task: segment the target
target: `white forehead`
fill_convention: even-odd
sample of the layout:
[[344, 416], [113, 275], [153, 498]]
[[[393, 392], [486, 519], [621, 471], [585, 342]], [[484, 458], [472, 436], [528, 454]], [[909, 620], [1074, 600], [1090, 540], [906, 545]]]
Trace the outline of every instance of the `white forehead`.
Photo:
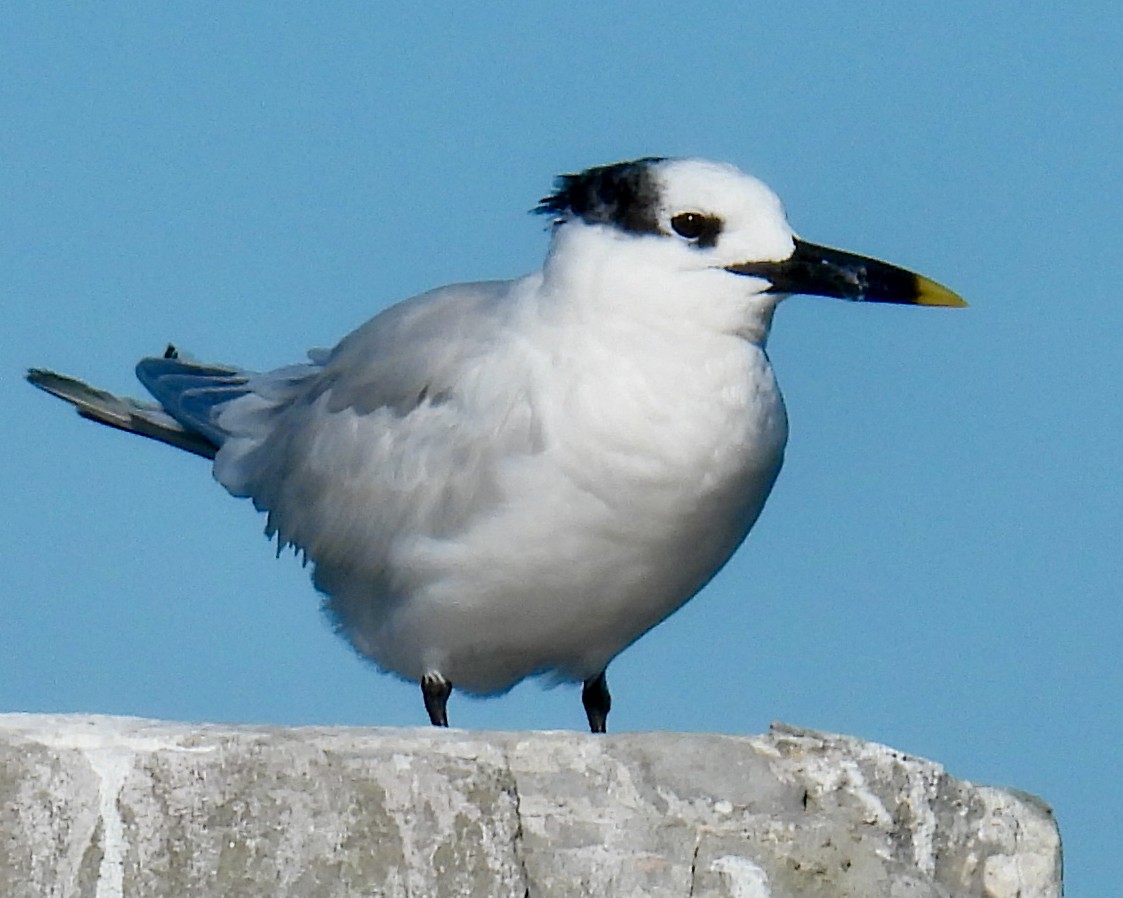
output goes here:
[[780, 199], [766, 184], [729, 164], [689, 158], [668, 160], [658, 164], [653, 172], [659, 186], [660, 217], [666, 220], [679, 212], [694, 211], [720, 218], [724, 224], [720, 244], [727, 250], [734, 249], [749, 258], [764, 259], [769, 258], [782, 259], [791, 254], [793, 233], [789, 225]]
[[699, 159], [673, 159], [657, 164], [654, 173], [660, 185], [660, 199], [668, 211], [699, 211], [727, 218], [731, 214], [778, 219], [786, 219], [780, 198], [764, 183], [729, 164]]

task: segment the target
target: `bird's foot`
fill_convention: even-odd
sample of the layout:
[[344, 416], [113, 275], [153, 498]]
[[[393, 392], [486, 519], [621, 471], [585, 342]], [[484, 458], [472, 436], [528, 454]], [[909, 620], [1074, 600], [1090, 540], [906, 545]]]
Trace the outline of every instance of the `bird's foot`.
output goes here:
[[440, 727], [449, 727], [446, 708], [448, 699], [452, 691], [452, 684], [439, 673], [433, 672], [421, 676], [421, 687], [425, 705], [431, 724]]
[[611, 708], [611, 697], [607, 686], [606, 673], [603, 671], [596, 676], [585, 681], [582, 693], [582, 700], [587, 716], [591, 733], [606, 733], [606, 726], [607, 716]]

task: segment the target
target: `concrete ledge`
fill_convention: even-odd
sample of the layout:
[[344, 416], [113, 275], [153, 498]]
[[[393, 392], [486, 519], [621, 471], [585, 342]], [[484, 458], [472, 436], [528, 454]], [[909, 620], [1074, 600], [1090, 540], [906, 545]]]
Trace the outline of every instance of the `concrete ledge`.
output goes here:
[[530, 896], [802, 898], [952, 898], [1060, 898], [1060, 839], [1049, 808], [1030, 796], [952, 779], [939, 765], [854, 739], [776, 726], [767, 736], [745, 737], [659, 733], [597, 737], [569, 732], [502, 733], [420, 730], [225, 727], [102, 717], [0, 715], [0, 893], [7, 898], [107, 898], [301, 896]]

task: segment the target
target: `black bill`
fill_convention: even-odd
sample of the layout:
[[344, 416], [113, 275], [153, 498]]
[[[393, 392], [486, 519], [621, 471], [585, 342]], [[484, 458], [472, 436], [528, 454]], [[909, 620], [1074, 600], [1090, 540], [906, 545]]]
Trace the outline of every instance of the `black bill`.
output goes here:
[[936, 282], [910, 271], [878, 260], [796, 239], [794, 255], [783, 261], [749, 262], [727, 266], [727, 270], [739, 274], [762, 278], [771, 284], [768, 292], [817, 295], [859, 301], [951, 307], [963, 307], [968, 304], [957, 294]]

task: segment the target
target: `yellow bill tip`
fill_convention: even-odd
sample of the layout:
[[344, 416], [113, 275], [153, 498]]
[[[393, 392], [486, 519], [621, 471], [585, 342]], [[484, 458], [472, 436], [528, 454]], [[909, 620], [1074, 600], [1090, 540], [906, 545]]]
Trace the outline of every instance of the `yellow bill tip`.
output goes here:
[[957, 294], [944, 286], [930, 279], [920, 275], [916, 275], [916, 297], [914, 301], [917, 305], [948, 307], [967, 307], [967, 302]]

